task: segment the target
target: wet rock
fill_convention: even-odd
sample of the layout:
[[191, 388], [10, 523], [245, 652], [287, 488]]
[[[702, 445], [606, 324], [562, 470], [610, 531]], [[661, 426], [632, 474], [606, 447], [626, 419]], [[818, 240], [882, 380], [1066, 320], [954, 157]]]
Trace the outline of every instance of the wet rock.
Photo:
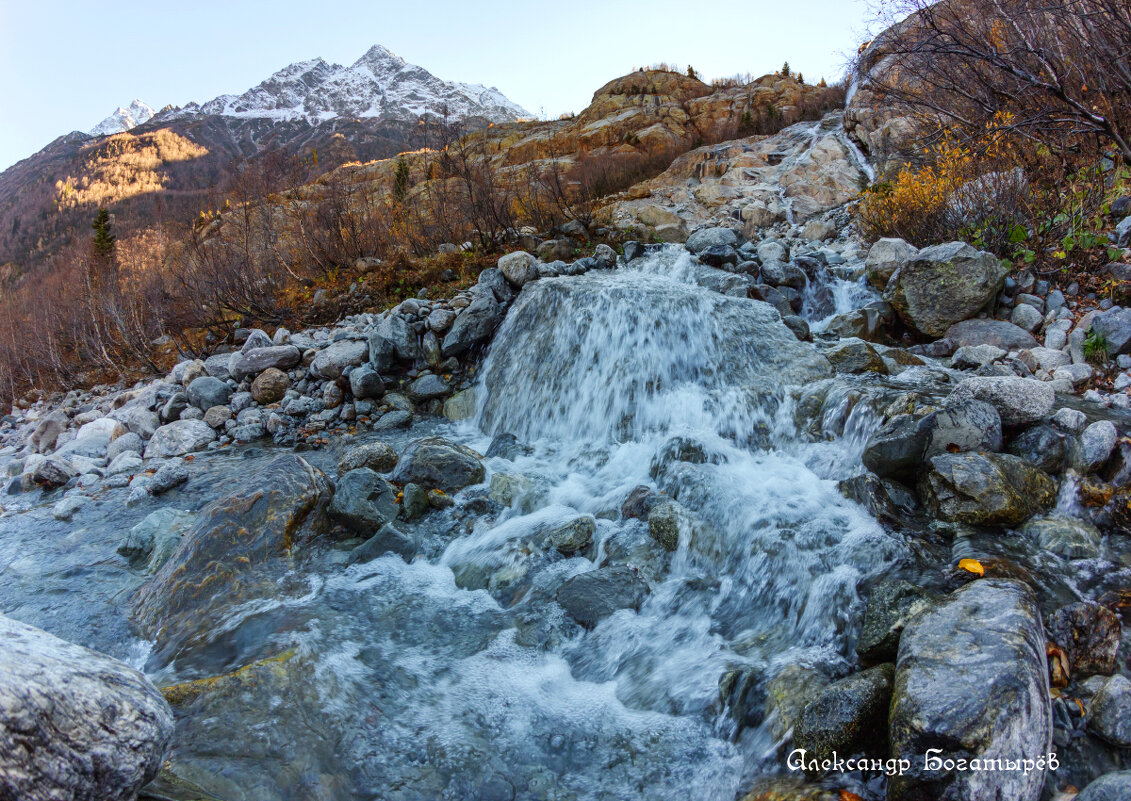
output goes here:
[[302, 355], [298, 348], [290, 345], [272, 346], [256, 347], [242, 352], [231, 360], [229, 367], [231, 377], [237, 381], [241, 381], [246, 378], [257, 375], [265, 370], [273, 368], [282, 371], [290, 370], [299, 364], [302, 360]]
[[920, 484], [920, 491], [925, 503], [935, 516], [949, 521], [984, 526], [1009, 526], [1018, 524], [1049, 507], [1056, 498], [1056, 484], [1049, 477], [1021, 459], [1010, 455], [983, 453], [962, 453], [937, 455], [928, 461], [929, 467]]
[[1007, 351], [1030, 349], [1037, 347], [1038, 343], [1030, 333], [1008, 322], [988, 319], [970, 319], [955, 324], [946, 331], [946, 338], [952, 341], [959, 347], [987, 344]]
[[369, 535], [396, 517], [397, 511], [396, 501], [397, 491], [390, 483], [369, 468], [361, 467], [347, 472], [340, 477], [328, 510], [330, 517], [357, 534]]
[[667, 551], [672, 552], [678, 550], [681, 532], [691, 533], [691, 520], [685, 509], [677, 502], [669, 500], [663, 500], [652, 506], [647, 517], [650, 536]]
[[174, 734], [173, 713], [159, 691], [141, 674], [118, 661], [0, 615], [0, 766], [0, 796], [21, 801], [59, 801], [63, 799], [87, 799], [101, 801], [132, 801], [143, 786], [156, 777]]
[[83, 495], [71, 495], [61, 500], [52, 507], [52, 515], [55, 519], [65, 521], [70, 520], [73, 515], [86, 504], [87, 500]]
[[137, 593], [133, 615], [144, 635], [156, 639], [158, 652], [170, 657], [179, 647], [209, 640], [217, 623], [229, 606], [257, 597], [275, 597], [279, 591], [278, 581], [266, 567], [272, 560], [315, 536], [329, 526], [325, 513], [332, 493], [324, 476], [299, 457], [291, 454], [276, 458], [256, 474], [247, 476], [231, 494], [207, 505], [185, 533], [176, 552]]
[[627, 566], [601, 568], [574, 576], [563, 584], [557, 591], [555, 598], [569, 616], [587, 628], [592, 628], [602, 619], [621, 609], [638, 610], [649, 592], [647, 583], [634, 568]]
[[1026, 430], [1016, 437], [1008, 449], [1011, 454], [1020, 457], [1045, 473], [1056, 474], [1063, 470], [1066, 457], [1066, 448], [1065, 437], [1050, 425], [1039, 425]]
[[663, 496], [647, 485], [639, 485], [630, 492], [622, 504], [621, 514], [624, 519], [636, 519], [647, 520], [652, 509], [664, 500]]
[[888, 798], [892, 801], [931, 798], [977, 801], [992, 798], [1031, 801], [1039, 799], [1045, 776], [1043, 771], [927, 771], [924, 756], [928, 749], [941, 749], [940, 759], [1019, 759], [1024, 755], [1040, 756], [1049, 753], [1052, 727], [1044, 632], [1038, 607], [1029, 589], [1018, 581], [987, 578], [970, 583], [910, 621], [900, 641], [890, 720], [891, 757], [910, 759], [913, 768], [905, 775], [889, 777]]
[[274, 367], [268, 368], [258, 375], [251, 385], [250, 389], [252, 398], [258, 403], [265, 406], [281, 401], [291, 385], [290, 377], [282, 371]]
[[864, 373], [874, 373], [882, 375], [887, 375], [888, 371], [884, 361], [874, 347], [861, 340], [850, 340], [841, 343], [826, 351], [825, 355], [837, 373], [859, 374]]
[[880, 477], [911, 482], [920, 469], [929, 434], [921, 418], [906, 414], [893, 417], [867, 441], [863, 456], [863, 464], [873, 473]]
[[377, 371], [369, 364], [364, 364], [350, 371], [349, 378], [350, 390], [355, 399], [360, 400], [379, 398], [385, 390], [384, 383]]
[[154, 495], [159, 495], [175, 487], [185, 483], [189, 480], [189, 470], [183, 462], [178, 460], [168, 462], [160, 467], [152, 477], [148, 485], [149, 492]]
[[737, 247], [738, 239], [736, 233], [731, 229], [723, 227], [714, 227], [699, 230], [689, 236], [685, 244], [687, 250], [697, 255], [711, 247]]
[[80, 474], [68, 460], [58, 456], [48, 456], [40, 461], [31, 471], [31, 480], [33, 484], [48, 489], [59, 487], [64, 485]]
[[1101, 554], [1101, 535], [1098, 529], [1086, 521], [1068, 517], [1055, 515], [1028, 521], [1020, 531], [1023, 535], [1036, 538], [1041, 548], [1067, 559], [1093, 559]]
[[771, 732], [776, 740], [783, 740], [790, 735], [807, 704], [816, 697], [829, 682], [828, 676], [819, 669], [798, 664], [790, 664], [780, 671], [766, 684], [766, 717], [770, 724]]
[[434, 374], [429, 374], [416, 379], [409, 387], [409, 394], [416, 400], [427, 400], [442, 397], [450, 393], [451, 389], [449, 383], [439, 376]]
[[440, 437], [429, 437], [412, 441], [402, 454], [392, 475], [392, 480], [398, 484], [417, 483], [428, 489], [439, 489], [449, 493], [484, 481], [485, 473], [479, 453]]
[[430, 510], [430, 506], [428, 498], [428, 491], [414, 483], [405, 484], [401, 506], [401, 519], [410, 522], [420, 518]]
[[974, 451], [1000, 452], [1002, 445], [1002, 431], [1000, 415], [992, 405], [979, 400], [967, 400], [952, 404], [925, 417], [920, 425], [927, 433], [924, 455], [925, 460], [941, 454]]
[[348, 564], [365, 563], [381, 557], [388, 553], [399, 555], [407, 561], [412, 559], [416, 552], [416, 547], [412, 540], [389, 524], [385, 524], [374, 535], [351, 551], [348, 558]]
[[1095, 694], [1088, 705], [1088, 726], [1091, 731], [1107, 742], [1119, 748], [1131, 748], [1131, 681], [1122, 675], [1115, 675], [1108, 679]]
[[564, 523], [556, 525], [547, 532], [546, 536], [550, 545], [566, 556], [571, 556], [583, 550], [589, 546], [596, 531], [596, 520], [591, 516], [580, 516]]
[[884, 297], [908, 325], [923, 334], [936, 337], [944, 336], [951, 326], [972, 316], [993, 299], [1003, 286], [1007, 271], [1002, 262], [990, 253], [980, 252], [966, 243], [954, 242], [923, 249], [912, 259], [897, 269], [886, 287]]
[[202, 420], [179, 420], [158, 428], [147, 445], [144, 455], [145, 458], [164, 458], [182, 455], [203, 449], [217, 437], [216, 432]]
[[865, 272], [869, 284], [874, 288], [882, 292], [886, 287], [892, 276], [896, 271], [918, 255], [919, 250], [902, 239], [894, 238], [882, 238], [875, 243], [869, 251], [865, 264]]
[[398, 458], [396, 451], [388, 444], [380, 441], [376, 441], [352, 448], [339, 459], [337, 467], [338, 475], [341, 476], [350, 471], [363, 467], [379, 473], [387, 473], [392, 471], [396, 465]]
[[132, 527], [117, 548], [117, 553], [128, 561], [131, 566], [136, 568], [147, 567], [151, 571], [156, 570], [167, 560], [179, 542], [185, 518], [183, 514], [171, 508], [166, 507], [152, 512], [141, 521]]
[[919, 513], [919, 507], [915, 495], [903, 485], [890, 479], [882, 479], [873, 473], [865, 473], [838, 483], [838, 489], [843, 496], [857, 502], [881, 522], [890, 525], [902, 525]]
[[1048, 617], [1047, 632], [1048, 638], [1064, 649], [1068, 656], [1072, 675], [1076, 679], [1098, 674], [1110, 675], [1116, 671], [1117, 654], [1122, 634], [1122, 626], [1120, 618], [1116, 613], [1097, 603], [1085, 601], [1062, 607]]
[[1047, 383], [1033, 379], [1010, 377], [974, 377], [962, 381], [947, 400], [952, 403], [973, 398], [989, 403], [997, 409], [1004, 426], [1022, 425], [1038, 421], [1050, 414], [1055, 404], [1055, 392]]
[[373, 431], [379, 431], [390, 430], [409, 427], [412, 422], [413, 416], [410, 411], [398, 410], [393, 410], [382, 415], [372, 426]]
[[1075, 797], [1074, 801], [1125, 801], [1131, 797], [1131, 770], [1105, 774], [1089, 784]]
[[456, 422], [473, 418], [476, 411], [476, 394], [474, 389], [466, 389], [454, 394], [444, 402], [442, 409], [443, 416], [449, 420]]
[[459, 313], [442, 343], [442, 352], [444, 356], [460, 355], [490, 337], [506, 313], [493, 296], [481, 295]]
[[1118, 432], [1111, 422], [1106, 420], [1093, 423], [1087, 427], [1073, 444], [1069, 452], [1069, 464], [1084, 474], [1096, 471], [1109, 459], [1118, 439]]
[[897, 655], [898, 643], [904, 629], [910, 620], [927, 609], [938, 600], [937, 596], [904, 580], [881, 580], [872, 590], [868, 597], [860, 634], [857, 641], [856, 650], [861, 660], [869, 664], [894, 661]]
[[846, 755], [861, 753], [887, 756], [886, 724], [894, 677], [894, 666], [888, 662], [829, 684], [802, 711], [794, 730], [794, 746], [807, 751], [807, 755], [822, 760], [833, 757], [834, 753]]
[[787, 315], [782, 317], [782, 321], [785, 326], [791, 330], [798, 340], [803, 341], [811, 341], [811, 332], [808, 323], [802, 318], [795, 315]]

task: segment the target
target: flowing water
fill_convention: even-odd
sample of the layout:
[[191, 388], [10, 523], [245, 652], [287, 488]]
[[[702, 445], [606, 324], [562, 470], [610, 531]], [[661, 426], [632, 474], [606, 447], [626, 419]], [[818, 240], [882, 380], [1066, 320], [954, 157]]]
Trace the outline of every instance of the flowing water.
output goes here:
[[[145, 644], [128, 635], [129, 597], [143, 579], [112, 552], [127, 528], [155, 507], [125, 510], [120, 490], [98, 499], [66, 525], [50, 519], [48, 505], [12, 508], [0, 521], [0, 604], [5, 611], [61, 635], [135, 661], [162, 685], [250, 667], [182, 709], [172, 764], [177, 781], [162, 783], [164, 798], [279, 799], [688, 799], [731, 801], [755, 774], [780, 770], [770, 723], [753, 714], [741, 730], [718, 692], [721, 676], [739, 670], [758, 687], [788, 664], [819, 665], [833, 674], [848, 672], [860, 613], [859, 586], [890, 568], [907, 545], [838, 493], [835, 482], [859, 472], [863, 444], [878, 424], [879, 394], [830, 376], [815, 347], [795, 341], [766, 304], [717, 294], [701, 286], [704, 271], [679, 248], [668, 248], [614, 271], [540, 280], [523, 291], [497, 335], [482, 370], [474, 423], [420, 425], [393, 443], [436, 432], [486, 452], [493, 439], [509, 433], [518, 444], [487, 461], [489, 482], [511, 488], [509, 506], [490, 503], [485, 486], [462, 492], [455, 507], [406, 527], [423, 552], [411, 564], [391, 555], [347, 568], [343, 549], [323, 545], [280, 565], [278, 597], [244, 602], [216, 621], [213, 642], [166, 664], [146, 656]], [[632, 565], [651, 587], [638, 610], [621, 609], [587, 630], [569, 620], [553, 597], [563, 580], [612, 565]], [[193, 482], [156, 503], [195, 509], [222, 492], [226, 481], [262, 466], [273, 448], [199, 456]], [[620, 516], [625, 497], [644, 484], [685, 508], [677, 549], [669, 553], [650, 538], [646, 521]], [[596, 518], [594, 545], [584, 556], [564, 557], [545, 544], [546, 529], [582, 514]], [[331, 475], [335, 453], [303, 454]]]

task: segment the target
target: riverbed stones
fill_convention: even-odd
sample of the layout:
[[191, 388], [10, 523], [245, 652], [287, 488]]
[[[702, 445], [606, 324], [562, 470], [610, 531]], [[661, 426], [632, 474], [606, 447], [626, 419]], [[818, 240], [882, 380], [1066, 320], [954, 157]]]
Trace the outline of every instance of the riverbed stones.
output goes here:
[[531, 254], [525, 251], [516, 251], [502, 256], [497, 263], [498, 269], [511, 284], [520, 288], [529, 281], [536, 279], [538, 274], [535, 266], [536, 258]]
[[48, 489], [59, 487], [64, 485], [73, 478], [79, 475], [78, 470], [67, 459], [53, 455], [43, 458], [31, 471], [31, 480], [35, 485]]
[[437, 489], [447, 492], [456, 491], [470, 485], [483, 482], [485, 474], [480, 455], [471, 449], [440, 437], [428, 437], [412, 441], [402, 454], [392, 475], [392, 481], [403, 485], [412, 481], [428, 489]]
[[1052, 479], [1023, 460], [1012, 455], [973, 452], [953, 454], [941, 454], [928, 460], [928, 467], [920, 484], [920, 493], [927, 507], [935, 516], [949, 521], [982, 526], [1009, 526], [1021, 523], [1049, 507], [1055, 498], [1056, 486]]
[[280, 590], [275, 577], [265, 567], [274, 559], [315, 537], [328, 526], [325, 512], [332, 491], [323, 475], [295, 454], [279, 456], [256, 474], [247, 476], [230, 494], [207, 505], [186, 531], [174, 556], [137, 592], [133, 616], [146, 636], [156, 639], [158, 651], [170, 657], [178, 648], [208, 640], [227, 607], [258, 597], [275, 597]]
[[492, 294], [482, 294], [458, 314], [442, 343], [442, 352], [444, 356], [456, 356], [464, 353], [472, 347], [485, 341], [494, 331], [506, 313]]
[[959, 322], [949, 328], [945, 333], [946, 338], [954, 342], [957, 347], [974, 346], [985, 344], [1007, 351], [1037, 348], [1038, 343], [1030, 333], [1006, 321], [987, 319], [971, 319]]
[[689, 252], [697, 255], [713, 247], [728, 247], [733, 248], [738, 245], [738, 239], [736, 233], [731, 229], [723, 227], [712, 227], [699, 230], [690, 235], [687, 239], [685, 246]]
[[882, 358], [873, 346], [863, 340], [855, 339], [840, 342], [824, 354], [838, 374], [860, 374], [873, 373], [886, 376], [888, 370]]
[[925, 590], [901, 579], [882, 580], [874, 587], [869, 595], [856, 648], [857, 654], [866, 664], [876, 664], [895, 660], [900, 637], [908, 622], [916, 615], [929, 608], [937, 597]]
[[347, 563], [351, 564], [368, 562], [378, 558], [388, 553], [394, 553], [409, 561], [416, 554], [416, 547], [411, 539], [394, 527], [391, 523], [387, 523], [368, 539], [350, 552]]
[[355, 533], [370, 535], [397, 516], [396, 488], [374, 471], [366, 467], [361, 467], [346, 472], [339, 478], [328, 510], [330, 517]]
[[985, 402], [971, 399], [956, 402], [928, 415], [921, 424], [927, 434], [923, 458], [928, 459], [940, 454], [973, 451], [1000, 451], [1002, 446], [1002, 429], [1000, 416], [993, 406]]
[[571, 556], [582, 551], [591, 544], [596, 530], [596, 520], [591, 516], [583, 515], [553, 526], [546, 534], [546, 538], [550, 545], [565, 556]]
[[1131, 682], [1125, 676], [1117, 674], [1106, 680], [1092, 698], [1088, 706], [1088, 726], [1091, 731], [1107, 742], [1119, 748], [1131, 748]]
[[360, 365], [369, 358], [369, 346], [366, 341], [354, 340], [340, 340], [317, 352], [311, 364], [311, 371], [316, 375], [325, 379], [337, 379], [347, 367]]
[[1131, 797], [1131, 770], [1106, 774], [1090, 783], [1075, 797], [1074, 801], [1125, 801]]
[[372, 365], [367, 363], [352, 370], [349, 374], [350, 391], [356, 400], [376, 399], [385, 391], [384, 382]]
[[820, 760], [831, 759], [835, 753], [847, 755], [861, 753], [873, 755], [886, 754], [887, 746], [886, 727], [894, 677], [894, 665], [886, 663], [849, 676], [829, 684], [802, 710], [794, 730], [794, 746], [807, 752], [806, 757]]
[[1110, 675], [1116, 671], [1117, 654], [1122, 634], [1122, 624], [1119, 616], [1105, 606], [1089, 601], [1083, 601], [1060, 608], [1049, 616], [1047, 630], [1049, 639], [1064, 649], [1068, 656], [1072, 675], [1075, 679], [1094, 675]]
[[142, 674], [107, 656], [60, 639], [38, 629], [0, 615], [0, 797], [30, 801], [60, 801], [64, 799], [85, 799], [91, 801], [132, 801], [143, 786], [155, 778], [171, 742], [174, 726], [172, 711], [161, 694]]
[[1034, 758], [1049, 753], [1052, 736], [1051, 705], [1043, 628], [1039, 609], [1030, 589], [1020, 582], [1002, 579], [983, 579], [969, 583], [911, 621], [901, 636], [890, 717], [891, 757], [910, 759], [912, 767], [905, 775], [889, 777], [888, 798], [892, 801], [933, 798], [973, 801], [995, 798], [1028, 801], [1039, 799], [1045, 776], [1044, 771], [965, 771], [927, 770], [924, 757], [928, 749], [940, 749], [940, 759], [1018, 759], [1027, 754]]
[[863, 458], [864, 465], [877, 476], [906, 482], [913, 479], [920, 469], [929, 433], [921, 417], [904, 414], [892, 418], [870, 437], [865, 447]]
[[1051, 425], [1037, 425], [1022, 431], [1009, 446], [1009, 453], [1024, 459], [1038, 469], [1050, 474], [1058, 474], [1064, 467], [1067, 450], [1065, 436]]
[[1069, 461], [1071, 466], [1084, 473], [1094, 472], [1109, 459], [1118, 439], [1118, 433], [1113, 423], [1105, 420], [1093, 423], [1087, 426], [1070, 448]]
[[820, 694], [821, 690], [829, 684], [829, 677], [820, 669], [796, 663], [785, 666], [766, 683], [766, 718], [770, 725], [770, 730], [776, 740], [784, 740], [794, 728], [806, 705]]
[[217, 438], [216, 432], [205, 421], [188, 419], [173, 422], [158, 428], [147, 445], [144, 454], [144, 458], [164, 458], [183, 455], [203, 449]]
[[1015, 377], [972, 377], [962, 381], [947, 400], [952, 403], [973, 398], [992, 404], [997, 410], [1004, 426], [1023, 425], [1038, 421], [1050, 414], [1055, 404], [1055, 392], [1047, 383], [1035, 379]]
[[601, 568], [577, 575], [567, 581], [557, 590], [555, 598], [569, 616], [586, 628], [592, 628], [603, 619], [622, 609], [638, 610], [649, 592], [648, 584], [636, 569], [630, 566], [621, 565]]
[[926, 248], [895, 271], [885, 289], [884, 299], [891, 304], [906, 324], [927, 336], [942, 337], [952, 325], [972, 316], [991, 301], [1001, 289], [1008, 271], [1001, 261], [991, 253], [981, 252], [964, 242], [953, 242]]
[[1067, 559], [1093, 559], [1101, 554], [1101, 534], [1095, 526], [1084, 520], [1058, 515], [1051, 515], [1047, 517], [1031, 520], [1024, 525], [1020, 531], [1025, 536], [1035, 537], [1041, 548]]

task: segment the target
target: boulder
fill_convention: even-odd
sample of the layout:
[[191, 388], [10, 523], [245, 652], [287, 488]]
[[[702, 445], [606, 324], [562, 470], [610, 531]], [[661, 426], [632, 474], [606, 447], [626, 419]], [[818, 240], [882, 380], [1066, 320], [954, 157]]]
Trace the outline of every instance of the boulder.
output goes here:
[[155, 778], [170, 746], [174, 729], [173, 713], [160, 692], [140, 673], [110, 657], [60, 639], [32, 627], [0, 615], [0, 753], [0, 797], [22, 801], [59, 801], [70, 799], [96, 801], [132, 801], [144, 785]]
[[574, 576], [558, 588], [555, 598], [569, 616], [586, 628], [592, 628], [602, 619], [621, 609], [638, 610], [649, 592], [648, 584], [634, 567], [622, 565], [602, 568]]
[[1118, 431], [1112, 422], [1104, 420], [1093, 423], [1085, 428], [1070, 450], [1070, 462], [1072, 466], [1083, 473], [1091, 473], [1100, 468], [1110, 457], [1118, 439]]
[[388, 370], [396, 360], [412, 361], [421, 357], [419, 339], [414, 329], [401, 314], [389, 313], [380, 320], [367, 342], [369, 360], [377, 371]]
[[895, 660], [901, 635], [909, 621], [932, 605], [938, 599], [933, 594], [904, 580], [888, 579], [877, 583], [869, 595], [856, 648], [857, 653], [865, 663], [876, 664]]
[[369, 346], [366, 341], [354, 340], [341, 340], [319, 351], [315, 356], [311, 364], [311, 370], [315, 375], [325, 379], [338, 379], [346, 367], [360, 365], [369, 358]]
[[998, 452], [1002, 447], [1002, 428], [1000, 416], [993, 406], [983, 401], [975, 400], [967, 400], [954, 403], [928, 415], [923, 419], [921, 426], [926, 432], [924, 460], [941, 454], [974, 451]]
[[679, 546], [681, 532], [691, 532], [691, 521], [685, 509], [678, 502], [670, 500], [662, 500], [651, 506], [647, 516], [648, 527], [650, 536], [667, 551], [672, 552], [676, 551]]
[[971, 319], [954, 324], [945, 333], [945, 337], [960, 347], [988, 344], [1006, 351], [1037, 348], [1038, 343], [1030, 333], [1006, 321], [986, 319]]
[[522, 287], [525, 283], [538, 277], [538, 273], [534, 266], [536, 260], [534, 256], [524, 251], [516, 251], [502, 256], [498, 261], [497, 266], [499, 270], [510, 283], [517, 287]]
[[271, 346], [273, 341], [262, 329], [252, 329], [243, 343], [241, 347], [241, 353], [246, 354], [252, 350]]
[[891, 757], [911, 760], [911, 770], [889, 778], [888, 798], [892, 801], [933, 798], [974, 801], [996, 798], [1014, 801], [1038, 801], [1045, 779], [1045, 770], [944, 770], [925, 762], [928, 754], [943, 760], [1036, 759], [1049, 753], [1052, 743], [1052, 720], [1044, 632], [1039, 609], [1031, 591], [1019, 581], [984, 579], [969, 583], [911, 621], [901, 636], [890, 716]]
[[806, 757], [821, 760], [833, 758], [834, 754], [846, 756], [861, 753], [886, 756], [887, 745], [886, 730], [888, 708], [891, 700], [894, 675], [894, 666], [888, 662], [827, 685], [802, 711], [794, 730], [794, 746], [807, 752]]
[[770, 731], [775, 739], [784, 740], [794, 729], [804, 709], [810, 701], [819, 695], [821, 690], [829, 683], [829, 678], [819, 669], [797, 664], [790, 664], [785, 667], [766, 683], [765, 716], [770, 725]]
[[473, 418], [476, 411], [476, 394], [474, 388], [469, 388], [454, 394], [444, 402], [442, 409], [443, 416], [449, 420], [456, 422]]
[[211, 356], [204, 360], [205, 371], [209, 376], [223, 380], [225, 380], [231, 377], [229, 366], [232, 361], [235, 357], [232, 353], [224, 353]]
[[825, 352], [825, 356], [838, 374], [851, 374], [874, 373], [886, 376], [888, 370], [882, 358], [873, 346], [862, 340], [847, 340], [836, 345]]
[[439, 489], [445, 491], [454, 491], [484, 481], [485, 473], [479, 453], [440, 437], [428, 437], [412, 441], [402, 454], [392, 474], [392, 481], [399, 484], [416, 483], [428, 489]]
[[275, 598], [280, 591], [278, 576], [263, 568], [267, 563], [315, 537], [329, 525], [325, 513], [332, 491], [322, 474], [296, 455], [288, 454], [277, 458], [239, 483], [230, 494], [207, 504], [184, 534], [176, 551], [147, 583], [138, 590], [132, 615], [144, 635], [156, 641], [158, 653], [171, 658], [180, 647], [207, 642], [230, 607], [258, 597]]
[[737, 246], [738, 240], [736, 233], [732, 229], [723, 227], [713, 227], [699, 230], [689, 236], [686, 241], [685, 246], [692, 253], [699, 254], [713, 247], [728, 247], [733, 248]]
[[129, 432], [110, 443], [107, 449], [106, 458], [111, 462], [120, 455], [127, 452], [132, 452], [139, 455], [143, 452], [145, 445], [141, 437], [137, 433]]
[[1125, 749], [1131, 748], [1131, 682], [1125, 676], [1117, 674], [1106, 680], [1092, 698], [1087, 708], [1088, 729], [1113, 746]]
[[442, 352], [444, 356], [459, 355], [489, 338], [503, 318], [505, 312], [493, 296], [480, 296], [458, 314], [442, 343]]
[[339, 459], [337, 467], [339, 477], [358, 468], [366, 468], [379, 473], [388, 473], [394, 469], [398, 460], [397, 452], [385, 442], [377, 441], [352, 448]]
[[1098, 674], [1109, 675], [1115, 672], [1117, 665], [1117, 656], [1122, 634], [1121, 619], [1117, 614], [1106, 607], [1094, 602], [1083, 601], [1060, 608], [1050, 615], [1047, 621], [1048, 638], [1064, 649], [1068, 657], [1072, 676], [1078, 679]]
[[929, 434], [921, 418], [910, 415], [898, 415], [887, 422], [868, 439], [863, 455], [863, 463], [870, 471], [878, 476], [911, 483], [920, 470]]
[[36, 464], [31, 471], [31, 480], [35, 485], [48, 489], [59, 487], [64, 485], [73, 478], [79, 475], [78, 471], [67, 459], [53, 455], [43, 459]]
[[409, 386], [408, 391], [411, 397], [418, 400], [425, 400], [443, 397], [451, 392], [451, 385], [441, 377], [430, 373], [414, 380]]
[[203, 449], [217, 438], [216, 432], [202, 420], [178, 420], [158, 428], [147, 445], [144, 454], [144, 458], [164, 458], [183, 455]]
[[583, 550], [589, 546], [596, 531], [596, 522], [594, 518], [586, 515], [577, 517], [554, 526], [546, 533], [546, 538], [549, 544], [565, 556], [571, 556]]
[[1114, 308], [1097, 314], [1092, 318], [1091, 327], [1092, 331], [1103, 337], [1107, 344], [1108, 355], [1113, 358], [1117, 355], [1131, 353], [1131, 308]]
[[292, 345], [284, 345], [274, 346], [268, 345], [261, 347], [253, 348], [234, 356], [229, 364], [229, 368], [232, 378], [237, 381], [256, 375], [270, 368], [286, 371], [298, 365], [302, 360], [302, 355], [298, 348]]
[[1063, 470], [1066, 456], [1065, 436], [1052, 426], [1046, 425], [1038, 425], [1027, 429], [1017, 436], [1009, 446], [1009, 452], [1027, 461], [1035, 467], [1047, 473], [1056, 474]]
[[1038, 421], [1050, 414], [1055, 404], [1055, 392], [1047, 383], [1034, 379], [1015, 377], [972, 377], [962, 381], [946, 401], [951, 404], [970, 399], [985, 401], [997, 409], [1003, 425], [1008, 426], [1023, 425]]
[[390, 524], [385, 524], [372, 536], [350, 552], [347, 563], [351, 564], [368, 562], [390, 553], [396, 554], [407, 560], [411, 560], [416, 552], [416, 547], [412, 540]]
[[890, 303], [906, 324], [925, 335], [943, 337], [951, 326], [970, 317], [993, 300], [1002, 287], [1008, 270], [994, 254], [978, 251], [967, 243], [953, 242], [924, 249], [894, 273], [885, 290], [884, 299]]
[[1131, 769], [1104, 775], [1089, 784], [1075, 797], [1074, 801], [1126, 801], [1131, 798]]
[[203, 411], [213, 407], [225, 405], [230, 398], [232, 391], [224, 381], [210, 376], [204, 376], [194, 380], [187, 388], [186, 393], [190, 404]]
[[291, 387], [291, 380], [288, 374], [274, 367], [265, 370], [258, 375], [252, 383], [250, 389], [252, 398], [258, 403], [265, 406], [281, 401], [285, 397], [286, 391]]
[[356, 400], [378, 399], [384, 391], [384, 383], [377, 371], [369, 364], [365, 364], [353, 369], [349, 374], [350, 392]]
[[367, 536], [371, 535], [386, 523], [394, 519], [397, 513], [396, 488], [368, 467], [360, 467], [347, 472], [339, 478], [328, 512], [330, 517], [353, 532]]
[[1040, 327], [1043, 322], [1044, 318], [1043, 314], [1038, 310], [1032, 306], [1022, 303], [1018, 303], [1013, 309], [1010, 316], [1010, 320], [1012, 324], [1028, 332], [1036, 332]]
[[870, 285], [882, 292], [886, 287], [892, 275], [898, 270], [918, 255], [919, 249], [899, 238], [882, 238], [875, 243], [869, 251], [865, 264], [865, 274]]
[[48, 415], [37, 424], [29, 439], [30, 445], [34, 453], [48, 453], [54, 449], [58, 437], [66, 429], [67, 421], [66, 415], [59, 410]]
[[1006, 356], [1006, 351], [995, 346], [986, 344], [980, 345], [970, 345], [959, 347], [952, 356], [951, 366], [955, 369], [975, 369], [998, 360]]
[[920, 484], [920, 493], [926, 506], [935, 516], [949, 521], [982, 526], [1011, 526], [1019, 524], [1048, 508], [1056, 498], [1056, 484], [1052, 479], [1020, 458], [1011, 455], [978, 453], [941, 454], [928, 460], [928, 468]]

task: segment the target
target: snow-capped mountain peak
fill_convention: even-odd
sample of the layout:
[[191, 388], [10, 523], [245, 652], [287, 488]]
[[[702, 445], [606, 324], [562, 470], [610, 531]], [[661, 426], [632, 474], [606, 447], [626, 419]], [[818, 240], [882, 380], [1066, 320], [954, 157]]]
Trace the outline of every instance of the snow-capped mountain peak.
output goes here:
[[456, 118], [481, 117], [493, 122], [511, 121], [531, 116], [526, 110], [509, 100], [500, 91], [472, 84], [443, 81], [422, 68], [408, 63], [381, 45], [375, 45], [349, 67], [329, 63], [319, 58], [288, 65], [242, 95], [222, 95], [199, 106], [192, 104], [178, 111], [177, 116], [204, 114], [242, 118], [287, 121], [304, 119], [312, 123], [340, 117], [367, 118], [412, 121], [427, 116]]
[[103, 136], [127, 131], [146, 122], [153, 117], [156, 111], [141, 100], [136, 99], [127, 107], [120, 107], [112, 114], [105, 119], [89, 132], [91, 136]]

